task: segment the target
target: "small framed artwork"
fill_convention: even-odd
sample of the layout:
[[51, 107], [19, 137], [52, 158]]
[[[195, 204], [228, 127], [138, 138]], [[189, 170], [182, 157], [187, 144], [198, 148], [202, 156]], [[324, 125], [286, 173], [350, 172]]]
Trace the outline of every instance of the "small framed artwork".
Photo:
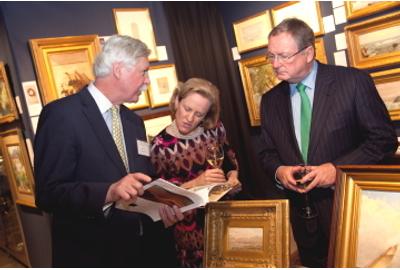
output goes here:
[[18, 113], [8, 80], [6, 72], [4, 63], [0, 61], [0, 123], [11, 122], [18, 118]]
[[16, 203], [25, 205], [35, 207], [34, 190], [34, 182], [33, 173], [25, 142], [23, 138], [22, 133], [18, 128], [1, 133], [0, 135], [2, 143], [1, 147], [9, 177], [10, 177], [11, 181], [10, 185], [12, 189]]
[[268, 34], [272, 29], [272, 25], [271, 18], [269, 10], [258, 13], [254, 15], [234, 22], [233, 27], [235, 35], [238, 52], [241, 53], [265, 47], [268, 45]]
[[[324, 30], [322, 20], [320, 9], [319, 1], [289, 1], [291, 2], [286, 2], [271, 9], [274, 26], [278, 25], [281, 22], [285, 19], [294, 17], [302, 20], [308, 24], [313, 30], [315, 35], [318, 36], [324, 34]], [[305, 12], [298, 12], [303, 11]]]
[[204, 267], [226, 267], [230, 268], [237, 267], [246, 268], [250, 267], [265, 268], [280, 268], [289, 267], [289, 207], [288, 200], [248, 200], [246, 201], [231, 201], [215, 202], [207, 204], [206, 208], [205, 229], [205, 250], [203, 262]]
[[392, 13], [377, 18], [346, 26], [344, 29], [346, 34], [349, 56], [352, 66], [363, 69], [385, 66], [397, 63], [400, 61], [400, 12]]
[[271, 63], [267, 60], [265, 56], [261, 55], [242, 60], [239, 61], [239, 66], [244, 92], [245, 94], [247, 107], [250, 120], [251, 126], [260, 126], [260, 107], [262, 95], [267, 92], [280, 82], [280, 81], [276, 76]]
[[28, 108], [29, 116], [35, 116], [39, 115], [42, 109], [42, 104], [40, 99], [40, 95], [37, 86], [36, 81], [28, 81], [26, 82], [22, 82], [22, 86], [24, 93], [26, 103]]
[[396, 121], [400, 119], [400, 95], [399, 91], [400, 87], [400, 67], [395, 69], [388, 70], [372, 73], [370, 73], [375, 83], [376, 87], [388, 110], [392, 120]]
[[43, 103], [46, 104], [54, 100], [76, 93], [89, 83], [94, 79], [92, 68], [93, 63], [96, 56], [100, 51], [100, 45], [97, 35], [87, 35], [83, 36], [75, 36], [52, 38], [31, 39], [30, 44], [33, 56]]
[[150, 50], [151, 50], [151, 54], [149, 56], [149, 61], [156, 61], [158, 60], [156, 43], [149, 8], [117, 8], [113, 10], [116, 26], [118, 34], [127, 35], [140, 40], [145, 43]]
[[133, 110], [146, 108], [150, 106], [148, 95], [148, 89], [141, 93], [140, 97], [139, 95], [139, 99], [136, 103], [130, 102], [132, 103], [125, 103], [123, 104], [129, 108], [129, 109]]
[[370, 165], [356, 166], [340, 166], [336, 188], [332, 224], [328, 267], [343, 268], [373, 268], [400, 267], [400, 237], [399, 233], [400, 215], [400, 172], [400, 166], [390, 166]]
[[148, 90], [150, 101], [151, 107], [158, 107], [163, 106], [169, 104], [170, 99], [178, 83], [177, 75], [176, 74], [175, 65], [171, 64], [164, 64], [166, 65], [150, 66], [148, 73], [150, 81], [150, 86]]
[[150, 143], [153, 139], [156, 136], [165, 128], [169, 125], [171, 124], [172, 120], [171, 116], [168, 110], [164, 113], [167, 115], [160, 116], [155, 118], [144, 120], [145, 127], [148, 141]]
[[317, 38], [315, 41], [315, 43], [316, 59], [320, 62], [326, 64], [328, 63], [326, 55], [324, 41], [322, 37], [321, 38]]
[[345, 1], [346, 16], [348, 20], [362, 17], [386, 10], [396, 6], [400, 6], [400, 2], [394, 1]]

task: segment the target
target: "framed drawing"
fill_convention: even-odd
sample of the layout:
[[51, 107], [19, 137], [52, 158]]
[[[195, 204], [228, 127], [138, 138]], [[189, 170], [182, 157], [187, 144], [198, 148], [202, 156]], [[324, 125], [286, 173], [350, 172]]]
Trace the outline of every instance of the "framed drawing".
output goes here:
[[400, 95], [399, 91], [400, 87], [400, 67], [395, 69], [388, 70], [372, 73], [370, 73], [375, 83], [376, 87], [388, 110], [392, 120], [397, 121], [395, 120], [400, 120]]
[[258, 13], [254, 15], [234, 22], [233, 27], [235, 35], [238, 52], [241, 53], [261, 48], [267, 46], [268, 42], [268, 34], [272, 29], [272, 25], [271, 18], [269, 10]]
[[320, 62], [326, 64], [328, 63], [325, 50], [324, 41], [322, 37], [320, 38], [315, 39], [315, 47], [316, 59]]
[[[313, 30], [316, 36], [324, 34], [324, 30], [322, 20], [320, 9], [319, 1], [289, 1], [291, 2], [286, 2], [271, 9], [274, 26], [278, 25], [281, 22], [285, 19], [293, 17], [300, 19], [307, 23]], [[298, 12], [300, 11], [307, 11], [305, 12]]]
[[150, 106], [148, 95], [148, 89], [141, 93], [141, 94], [139, 98], [138, 102], [134, 103], [125, 103], [123, 104], [129, 108], [129, 109], [133, 110], [145, 108]]
[[400, 5], [400, 2], [394, 1], [345, 1], [346, 16], [348, 20], [362, 17], [380, 12], [391, 8]]
[[22, 86], [24, 93], [26, 103], [28, 108], [29, 116], [38, 116], [40, 113], [42, 109], [42, 103], [41, 105], [40, 95], [37, 86], [36, 81], [28, 81], [26, 82], [22, 82]]
[[21, 132], [18, 128], [13, 130], [7, 131], [0, 134], [2, 145], [1, 145], [4, 158], [5, 158], [6, 169], [11, 180], [10, 184], [16, 203], [35, 207], [34, 190], [34, 181], [32, 169], [26, 146]]
[[248, 110], [251, 126], [256, 126], [260, 125], [260, 109], [261, 99], [262, 95], [271, 89], [281, 81], [277, 78], [273, 70], [272, 65], [266, 58], [265, 56], [261, 55], [242, 60], [239, 61], [239, 67]]
[[117, 8], [113, 10], [116, 26], [118, 34], [131, 36], [144, 42], [151, 51], [151, 53], [149, 56], [149, 61], [154, 61], [158, 60], [155, 38], [150, 13], [148, 8]]
[[336, 189], [333, 220], [332, 225], [329, 258], [329, 267], [343, 267], [347, 268], [366, 267], [400, 267], [400, 237], [399, 233], [400, 217], [400, 174], [400, 166], [393, 166], [366, 165], [362, 166], [344, 166], [340, 168]]
[[166, 111], [166, 115], [150, 119], [144, 121], [147, 137], [148, 143], [150, 143], [154, 137], [158, 135], [162, 130], [170, 124], [171, 124], [172, 120], [171, 116], [168, 111]]
[[18, 118], [18, 110], [17, 112], [15, 101], [14, 101], [9, 82], [7, 76], [4, 63], [0, 61], [0, 123], [11, 122]]
[[346, 34], [349, 56], [352, 66], [359, 68], [373, 68], [398, 63], [400, 60], [400, 12], [392, 13], [376, 18], [355, 24], [349, 25], [344, 28]]
[[54, 38], [31, 39], [30, 43], [42, 97], [43, 104], [46, 104], [52, 101], [72, 94], [78, 91], [94, 79], [92, 69], [92, 65], [97, 54], [100, 50], [100, 47], [97, 35], [87, 35], [83, 36], [74, 36]]
[[204, 267], [229, 267], [227, 268], [238, 267], [244, 268], [251, 267], [276, 267], [280, 268], [289, 267], [289, 205], [287, 200], [249, 200], [245, 201], [229, 201], [209, 203], [206, 207], [205, 232], [205, 250], [203, 262]]
[[150, 81], [150, 86], [148, 90], [149, 94], [150, 102], [152, 108], [162, 106], [169, 104], [170, 99], [178, 83], [177, 75], [176, 74], [175, 65], [171, 64], [164, 64], [166, 65], [150, 66], [148, 73]]

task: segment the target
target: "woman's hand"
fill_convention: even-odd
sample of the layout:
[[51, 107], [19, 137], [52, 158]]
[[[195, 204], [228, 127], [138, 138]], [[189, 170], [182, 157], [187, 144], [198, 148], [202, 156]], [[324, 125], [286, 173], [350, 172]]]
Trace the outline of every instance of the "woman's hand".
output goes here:
[[233, 170], [233, 171], [228, 172], [227, 177], [228, 175], [228, 179], [227, 183], [233, 188], [227, 193], [232, 195], [237, 193], [242, 190], [242, 185], [238, 178], [238, 172], [237, 170]]
[[175, 206], [171, 207], [167, 205], [164, 205], [159, 208], [159, 213], [162, 220], [164, 224], [164, 227], [167, 228], [184, 219], [184, 216], [178, 207], [174, 205]]
[[224, 173], [221, 169], [217, 168], [218, 169], [209, 169], [203, 172], [203, 173], [193, 180], [194, 182], [194, 186], [192, 187], [198, 186], [202, 186], [215, 183], [222, 183], [227, 181]]

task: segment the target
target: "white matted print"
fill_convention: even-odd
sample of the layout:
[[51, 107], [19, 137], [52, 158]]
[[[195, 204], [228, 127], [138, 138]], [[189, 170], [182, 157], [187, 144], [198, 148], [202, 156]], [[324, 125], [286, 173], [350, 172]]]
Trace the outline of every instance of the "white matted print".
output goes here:
[[151, 107], [156, 107], [163, 106], [169, 104], [170, 99], [178, 83], [175, 67], [175, 65], [171, 64], [155, 66], [150, 67], [149, 72], [150, 86], [148, 91], [150, 100]]
[[22, 82], [22, 86], [24, 93], [26, 103], [28, 108], [29, 114], [31, 116], [36, 116], [40, 114], [42, 108], [42, 104], [40, 98], [40, 96], [36, 82], [37, 81], [29, 81], [25, 82]]

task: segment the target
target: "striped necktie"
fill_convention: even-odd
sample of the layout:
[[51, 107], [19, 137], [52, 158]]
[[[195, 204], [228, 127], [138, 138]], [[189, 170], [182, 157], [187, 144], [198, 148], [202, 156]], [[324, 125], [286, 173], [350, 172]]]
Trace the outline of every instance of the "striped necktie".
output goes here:
[[118, 150], [127, 172], [129, 172], [129, 167], [128, 160], [125, 147], [123, 142], [122, 131], [122, 125], [118, 106], [113, 105], [111, 108], [112, 120], [112, 135]]
[[306, 86], [300, 82], [296, 86], [297, 89], [300, 95], [301, 101], [301, 150], [303, 159], [305, 163], [307, 163], [308, 151], [310, 134], [311, 120], [311, 104], [309, 99], [305, 91], [307, 87], [308, 86]]

